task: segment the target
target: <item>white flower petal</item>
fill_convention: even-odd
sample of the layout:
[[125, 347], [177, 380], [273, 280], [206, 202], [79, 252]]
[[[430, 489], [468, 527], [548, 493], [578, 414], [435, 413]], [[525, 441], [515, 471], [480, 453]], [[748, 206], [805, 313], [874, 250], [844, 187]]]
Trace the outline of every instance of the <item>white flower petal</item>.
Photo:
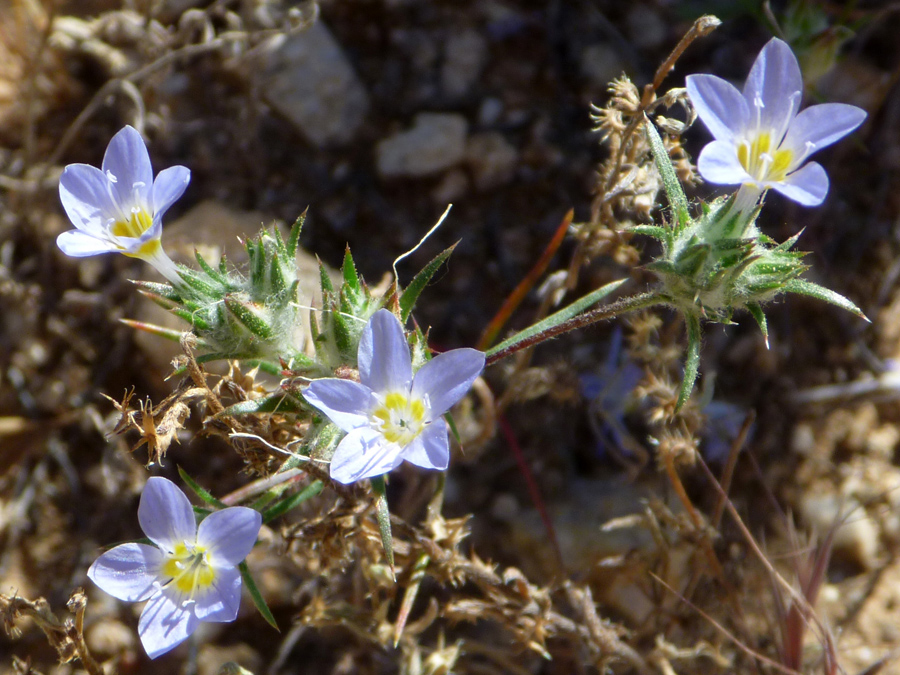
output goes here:
[[191, 174], [189, 169], [183, 166], [172, 166], [160, 172], [153, 183], [150, 202], [150, 207], [155, 219], [159, 219], [166, 212], [170, 206], [182, 196], [190, 181]]
[[199, 621], [189, 608], [181, 606], [164, 592], [161, 592], [151, 598], [144, 608], [139, 619], [138, 630], [143, 647], [150, 658], [154, 659], [171, 650], [190, 636], [197, 628]]
[[333, 480], [345, 484], [387, 473], [402, 462], [401, 449], [397, 444], [387, 442], [379, 432], [370, 428], [361, 428], [350, 432], [337, 447], [331, 461], [330, 475]]
[[372, 391], [367, 387], [354, 381], [335, 378], [322, 378], [312, 382], [302, 393], [307, 402], [322, 412], [335, 424], [345, 432], [369, 424], [368, 414], [373, 404]]
[[697, 164], [699, 173], [706, 181], [714, 184], [733, 185], [753, 181], [752, 177], [746, 171], [739, 161], [735, 143], [717, 140], [706, 145], [701, 152]]
[[399, 320], [389, 310], [381, 309], [372, 316], [363, 331], [358, 351], [358, 363], [361, 383], [376, 393], [408, 392], [412, 378], [412, 367], [409, 347]]
[[106, 229], [106, 221], [115, 216], [116, 209], [108, 192], [108, 180], [98, 168], [85, 164], [71, 164], [66, 167], [60, 177], [59, 188], [60, 199], [68, 217], [76, 228], [98, 237], [104, 236]]
[[464, 348], [452, 350], [438, 355], [424, 365], [415, 375], [410, 395], [414, 399], [427, 399], [429, 406], [428, 417], [429, 421], [439, 418], [465, 395], [484, 368], [485, 358], [483, 353], [473, 349]]
[[116, 547], [103, 554], [92, 564], [87, 573], [88, 577], [105, 592], [120, 600], [128, 602], [136, 602], [146, 600], [157, 590], [154, 585], [158, 578], [160, 566], [163, 561], [163, 556], [159, 549], [145, 544], [127, 543]]
[[233, 621], [237, 616], [240, 604], [242, 582], [239, 570], [234, 567], [215, 568], [215, 576], [211, 587], [202, 595], [197, 597], [194, 612], [198, 620], [219, 623]]
[[743, 92], [750, 112], [750, 124], [755, 128], [771, 131], [773, 146], [778, 146], [799, 108], [803, 88], [802, 77], [796, 58], [788, 45], [780, 39], [773, 38], [764, 46], [753, 65], [746, 81]]
[[809, 155], [837, 141], [860, 126], [868, 114], [862, 109], [852, 105], [837, 103], [828, 103], [809, 107], [799, 113], [794, 120], [782, 143], [782, 149], [792, 150], [793, 156], [791, 168], [801, 165]]
[[79, 230], [69, 230], [58, 235], [57, 240], [57, 245], [64, 254], [71, 257], [85, 257], [120, 250], [118, 246], [109, 240], [98, 238]]
[[443, 419], [438, 418], [427, 426], [417, 438], [405, 448], [401, 454], [403, 459], [415, 465], [425, 469], [444, 470], [449, 466], [449, 442], [447, 425]]
[[173, 482], [161, 477], [150, 477], [147, 482], [141, 497], [138, 512], [138, 516], [141, 527], [147, 537], [166, 552], [172, 552], [177, 544], [185, 542], [195, 543], [197, 529], [195, 516], [190, 503], [184, 494]]
[[797, 171], [787, 176], [783, 182], [770, 184], [769, 186], [789, 198], [804, 206], [816, 206], [822, 203], [827, 195], [829, 187], [829, 182], [826, 172], [818, 163], [810, 162]]
[[140, 134], [132, 126], [126, 126], [110, 139], [101, 167], [103, 174], [113, 177], [112, 192], [123, 215], [129, 215], [132, 206], [149, 207], [149, 198], [153, 183], [153, 173], [148, 151]]
[[200, 523], [197, 534], [197, 544], [207, 549], [210, 561], [213, 567], [237, 565], [246, 558], [256, 542], [262, 522], [261, 514], [253, 509], [242, 507], [231, 507], [210, 514]]
[[715, 138], [722, 141], [732, 141], [734, 137], [743, 135], [748, 125], [749, 113], [746, 101], [740, 91], [724, 79], [708, 74], [691, 75], [686, 78], [686, 86], [690, 99], [700, 118]]

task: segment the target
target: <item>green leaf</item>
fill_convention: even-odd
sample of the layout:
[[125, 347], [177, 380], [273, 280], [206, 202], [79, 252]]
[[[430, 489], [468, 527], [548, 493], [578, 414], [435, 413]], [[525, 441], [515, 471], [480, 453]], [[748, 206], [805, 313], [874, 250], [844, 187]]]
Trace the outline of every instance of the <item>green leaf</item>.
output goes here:
[[760, 305], [752, 302], [747, 304], [747, 308], [756, 321], [764, 337], [766, 348], [769, 349], [769, 344], [767, 324], [767, 319]]
[[168, 284], [162, 283], [150, 282], [138, 280], [132, 280], [132, 283], [141, 291], [150, 298], [150, 294], [159, 296], [175, 303], [182, 303], [182, 298], [176, 290]]
[[354, 302], [357, 301], [362, 292], [360, 284], [360, 280], [358, 274], [349, 246], [346, 246], [342, 267], [342, 272], [344, 284], [344, 288], [350, 291], [349, 295]]
[[402, 324], [406, 322], [420, 294], [425, 288], [442, 264], [450, 257], [458, 243], [457, 242], [439, 254], [426, 265], [413, 279], [403, 292], [399, 300]]
[[270, 276], [272, 293], [278, 296], [282, 296], [287, 288], [287, 284], [281, 267], [280, 261], [277, 255], [272, 257], [270, 268]]
[[185, 471], [179, 466], [177, 466], [178, 473], [182, 479], [201, 500], [210, 505], [221, 509], [229, 506], [214, 497], [207, 490], [202, 487]]
[[218, 267], [219, 272], [224, 276], [227, 276], [228, 272], [227, 266], [227, 262], [225, 254], [223, 253], [220, 259]]
[[296, 254], [297, 249], [301, 232], [306, 216], [306, 210], [296, 220], [290, 231], [289, 237], [286, 248], [288, 255], [293, 258]]
[[698, 317], [692, 314], [686, 314], [685, 319], [687, 324], [688, 342], [683, 381], [680, 389], [676, 407], [676, 412], [681, 409], [689, 398], [697, 377], [699, 368], [701, 340], [701, 327]]
[[195, 247], [194, 252], [196, 261], [200, 267], [210, 278], [224, 286], [228, 287], [229, 285], [227, 277], [209, 265], [209, 264], [202, 256], [199, 251]]
[[629, 279], [621, 279], [605, 285], [576, 301], [559, 311], [513, 336], [488, 350], [486, 356], [490, 356], [507, 348], [534, 336], [549, 328], [556, 326], [576, 316], [591, 307], [626, 283]]
[[376, 507], [376, 516], [381, 534], [383, 545], [387, 559], [393, 574], [394, 572], [394, 561], [389, 507], [387, 501], [385, 480], [383, 475], [369, 479], [377, 496]]
[[626, 231], [630, 233], [643, 235], [652, 237], [660, 241], [665, 242], [669, 241], [670, 232], [667, 228], [659, 226], [649, 225], [637, 225], [626, 228]]
[[219, 414], [229, 416], [236, 416], [261, 413], [301, 413], [309, 410], [298, 399], [288, 394], [274, 394], [266, 397], [249, 401], [245, 401], [231, 405]]
[[323, 301], [327, 301], [331, 294], [333, 293], [334, 289], [331, 279], [324, 264], [317, 258], [319, 265], [320, 279], [320, 283], [323, 295]]
[[315, 480], [304, 489], [280, 501], [262, 513], [263, 523], [267, 523], [276, 518], [291, 510], [303, 502], [318, 495], [324, 489], [324, 484], [319, 480]]
[[274, 337], [274, 332], [271, 326], [251, 309], [233, 295], [226, 295], [224, 299], [224, 304], [231, 314], [253, 334], [264, 340], [270, 340]]
[[864, 319], [870, 322], [868, 318], [857, 306], [848, 299], [841, 295], [829, 289], [804, 279], [793, 279], [784, 284], [784, 291], [816, 298], [851, 312]]
[[674, 216], [676, 233], [680, 231], [690, 223], [690, 217], [687, 200], [670, 158], [663, 142], [654, 125], [645, 115], [644, 124], [645, 130], [665, 191]]
[[276, 621], [254, 581], [247, 566], [246, 561], [242, 561], [238, 566], [242, 579], [257, 609], [266, 621], [275, 629], [280, 632]]

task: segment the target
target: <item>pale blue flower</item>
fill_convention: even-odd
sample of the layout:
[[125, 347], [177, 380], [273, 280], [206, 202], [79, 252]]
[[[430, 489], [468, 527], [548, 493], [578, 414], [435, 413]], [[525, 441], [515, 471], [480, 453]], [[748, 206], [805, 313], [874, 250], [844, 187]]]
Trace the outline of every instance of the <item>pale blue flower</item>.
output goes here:
[[803, 88], [799, 65], [789, 45], [774, 37], [763, 48], [753, 65], [742, 92], [725, 80], [709, 74], [687, 76], [687, 92], [699, 116], [716, 139], [704, 148], [698, 159], [699, 173], [710, 183], [742, 186], [737, 199], [739, 209], [752, 208], [762, 192], [771, 188], [804, 206], [820, 205], [828, 192], [829, 180], [821, 164], [806, 161], [811, 154], [833, 143], [854, 130], [865, 120], [866, 112], [852, 105], [833, 103], [810, 106], [798, 114]]
[[344, 379], [326, 378], [313, 381], [303, 393], [307, 401], [326, 415], [334, 424], [347, 433], [336, 449], [331, 461], [330, 474], [333, 479], [345, 484], [387, 473], [405, 460], [422, 468], [445, 470], [449, 462], [448, 428], [441, 416], [463, 397], [484, 368], [485, 358], [483, 353], [473, 349], [458, 349], [439, 354], [413, 374], [409, 347], [399, 320], [389, 311], [382, 309], [374, 314], [364, 329], [358, 350], [359, 382]]
[[59, 190], [61, 202], [75, 229], [58, 235], [57, 244], [66, 255], [77, 257], [91, 256], [108, 252], [119, 252], [125, 255], [142, 259], [152, 265], [173, 284], [181, 283], [177, 268], [161, 246], [162, 223], [161, 219], [166, 210], [183, 194], [190, 180], [190, 172], [185, 166], [174, 166], [162, 171], [154, 178], [148, 151], [140, 134], [130, 126], [126, 126], [110, 140], [100, 169], [86, 164], [69, 164], [60, 177]]
[[201, 622], [230, 622], [236, 618], [240, 603], [242, 580], [237, 566], [249, 553], [256, 541], [261, 524], [261, 515], [251, 508], [231, 507], [210, 514], [197, 526], [195, 514], [186, 496], [168, 479], [151, 476], [140, 499], [138, 518], [145, 535], [157, 546], [135, 543], [119, 545], [100, 556], [89, 569], [88, 575], [102, 590], [119, 599], [128, 602], [148, 601], [140, 616], [138, 628], [141, 641], [151, 659], [169, 651], [189, 637]]

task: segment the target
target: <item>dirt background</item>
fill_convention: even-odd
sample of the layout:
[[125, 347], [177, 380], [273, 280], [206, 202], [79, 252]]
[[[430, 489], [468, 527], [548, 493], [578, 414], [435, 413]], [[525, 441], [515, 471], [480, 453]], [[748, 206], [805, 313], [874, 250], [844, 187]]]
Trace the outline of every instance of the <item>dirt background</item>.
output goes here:
[[[272, 632], [246, 601], [237, 623], [198, 632], [198, 642], [151, 663], [136, 643], [136, 612], [91, 587], [84, 573], [103, 546], [139, 537], [135, 508], [147, 471], [135, 437], [110, 435], [118, 416], [108, 399], [134, 387], [137, 399], [161, 400], [175, 388], [167, 365], [178, 350], [120, 324], [125, 317], [159, 320], [127, 279], [152, 277], [152, 270], [121, 256], [68, 260], [55, 246], [55, 236], [69, 227], [58, 201], [57, 176], [67, 162], [99, 164], [109, 138], [127, 122], [145, 133], [155, 170], [179, 163], [192, 169], [191, 185], [167, 215], [164, 242], [175, 257], [202, 246], [240, 260], [236, 239], [276, 220], [281, 228], [309, 208], [301, 245], [335, 267], [349, 243], [363, 277], [377, 285], [397, 256], [413, 247], [452, 201], [447, 221], [399, 271], [403, 282], [441, 250], [459, 240], [450, 264], [424, 294], [415, 315], [441, 349], [473, 345], [502, 302], [538, 259], [570, 207], [577, 223], [589, 219], [597, 165], [608, 155], [592, 129], [589, 104], [605, 105], [607, 82], [623, 72], [643, 86], [697, 16], [714, 12], [724, 25], [689, 48], [663, 87], [678, 87], [687, 73], [710, 72], [740, 83], [773, 27], [755, 2], [566, 2], [349, 0], [293, 5], [275, 0], [130, 2], [10, 0], [0, 13], [0, 593], [45, 600], [59, 617], [76, 586], [88, 588], [86, 633], [92, 652], [122, 673], [217, 673], [223, 662], [234, 659], [254, 673], [442, 673], [438, 646], [464, 640], [455, 672], [598, 673], [602, 660], [551, 640], [547, 658], [509, 642], [487, 617], [459, 633], [453, 621], [434, 629], [419, 665], [385, 645], [373, 645], [337, 619], [321, 629], [288, 630], [308, 599], [296, 593], [310, 571], [283, 573], [274, 609], [285, 634]], [[810, 101], [844, 101], [866, 108], [869, 119], [855, 135], [816, 156], [832, 178], [827, 202], [811, 210], [771, 197], [760, 219], [765, 232], [780, 241], [800, 230], [814, 280], [850, 297], [873, 321], [869, 324], [822, 303], [791, 296], [771, 306], [769, 350], [751, 321], [706, 330], [700, 385], [709, 396], [699, 445], [718, 476], [747, 412], [756, 413], [752, 433], [738, 458], [730, 495], [754, 542], [727, 516], [715, 522], [717, 495], [699, 468], [681, 472], [691, 499], [705, 520], [728, 584], [696, 573], [699, 534], [690, 532], [672, 486], [653, 460], [651, 405], [629, 394], [648, 379], [631, 350], [640, 324], [598, 326], [538, 348], [524, 381], [498, 366], [486, 374], [495, 395], [509, 399], [495, 434], [456, 457], [449, 471], [445, 514], [471, 517], [469, 550], [551, 592], [574, 582], [592, 590], [597, 612], [661, 673], [778, 672], [773, 664], [747, 655], [714, 621], [763, 657], [785, 664], [779, 588], [754, 547], [791, 583], [801, 584], [818, 542], [832, 543], [834, 552], [814, 602], [823, 628], [807, 630], [801, 672], [839, 672], [822, 657], [834, 652], [844, 673], [900, 673], [900, 456], [900, 294], [900, 46], [900, 9], [888, 3], [772, 3], [771, 8], [801, 57]], [[199, 437], [196, 412], [157, 474], [173, 477], [176, 463], [218, 495], [247, 483], [243, 462], [222, 439]], [[77, 673], [79, 665], [60, 665], [42, 633], [26, 619], [16, 640], [0, 633], [0, 672]], [[584, 268], [567, 302], [607, 281], [631, 275], [635, 291], [647, 275], [599, 255]], [[518, 447], [554, 523], [564, 566], [561, 571], [513, 447]], [[405, 473], [392, 485], [391, 500], [413, 523], [422, 506], [420, 484]], [[683, 349], [682, 324], [662, 311], [653, 343]], [[258, 573], [286, 568], [275, 544], [253, 562]], [[507, 327], [525, 327], [534, 317], [540, 300], [534, 291]], [[578, 247], [566, 240], [548, 271], [566, 270]], [[684, 136], [694, 158], [709, 136], [699, 123]], [[609, 666], [617, 673], [640, 672], [620, 658]], [[312, 37], [296, 29], [319, 11]], [[652, 572], [678, 588], [678, 594], [653, 581]], [[711, 186], [697, 185], [694, 196], [718, 194]]]

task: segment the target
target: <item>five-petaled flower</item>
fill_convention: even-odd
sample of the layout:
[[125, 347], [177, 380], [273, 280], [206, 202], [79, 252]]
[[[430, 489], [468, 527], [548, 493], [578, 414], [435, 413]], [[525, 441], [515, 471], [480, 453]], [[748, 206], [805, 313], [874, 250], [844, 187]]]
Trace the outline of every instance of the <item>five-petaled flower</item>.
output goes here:
[[347, 433], [336, 449], [329, 467], [332, 479], [345, 484], [387, 473], [405, 460], [422, 468], [444, 470], [449, 464], [448, 428], [441, 416], [463, 397], [484, 368], [485, 358], [482, 352], [466, 348], [452, 350], [438, 355], [413, 374], [409, 347], [399, 320], [384, 308], [373, 315], [364, 329], [358, 350], [359, 382], [328, 377], [313, 381], [303, 393], [307, 401], [326, 415], [334, 424]]
[[76, 229], [63, 232], [57, 239], [58, 246], [67, 256], [84, 257], [109, 252], [117, 252], [144, 260], [152, 265], [171, 282], [177, 285], [181, 281], [177, 268], [161, 246], [162, 215], [184, 192], [190, 180], [190, 172], [185, 166], [173, 166], [162, 171], [154, 178], [148, 151], [140, 134], [130, 126], [126, 126], [111, 139], [104, 156], [100, 170], [88, 164], [69, 164], [60, 176], [59, 191], [63, 207]]
[[168, 652], [190, 636], [201, 622], [230, 622], [236, 618], [240, 602], [242, 580], [237, 566], [249, 553], [256, 541], [261, 524], [261, 515], [255, 510], [244, 507], [231, 507], [210, 514], [197, 526], [194, 512], [186, 496], [168, 479], [151, 476], [146, 485], [140, 501], [138, 516], [142, 530], [156, 546], [134, 543], [119, 545], [103, 554], [90, 567], [88, 575], [102, 590], [119, 599], [129, 602], [148, 601], [141, 614], [138, 629], [145, 650], [151, 659]]
[[774, 37], [763, 48], [753, 65], [742, 92], [725, 80], [709, 74], [687, 76], [687, 92], [699, 116], [716, 139], [704, 148], [698, 159], [698, 168], [704, 179], [714, 184], [741, 185], [736, 204], [738, 210], [752, 209], [761, 193], [770, 188], [805, 206], [820, 205], [828, 193], [829, 182], [825, 171], [818, 163], [805, 161], [811, 154], [833, 143], [854, 130], [865, 120], [866, 112], [849, 104], [831, 103], [810, 106], [798, 114], [803, 88], [799, 65], [789, 46]]

